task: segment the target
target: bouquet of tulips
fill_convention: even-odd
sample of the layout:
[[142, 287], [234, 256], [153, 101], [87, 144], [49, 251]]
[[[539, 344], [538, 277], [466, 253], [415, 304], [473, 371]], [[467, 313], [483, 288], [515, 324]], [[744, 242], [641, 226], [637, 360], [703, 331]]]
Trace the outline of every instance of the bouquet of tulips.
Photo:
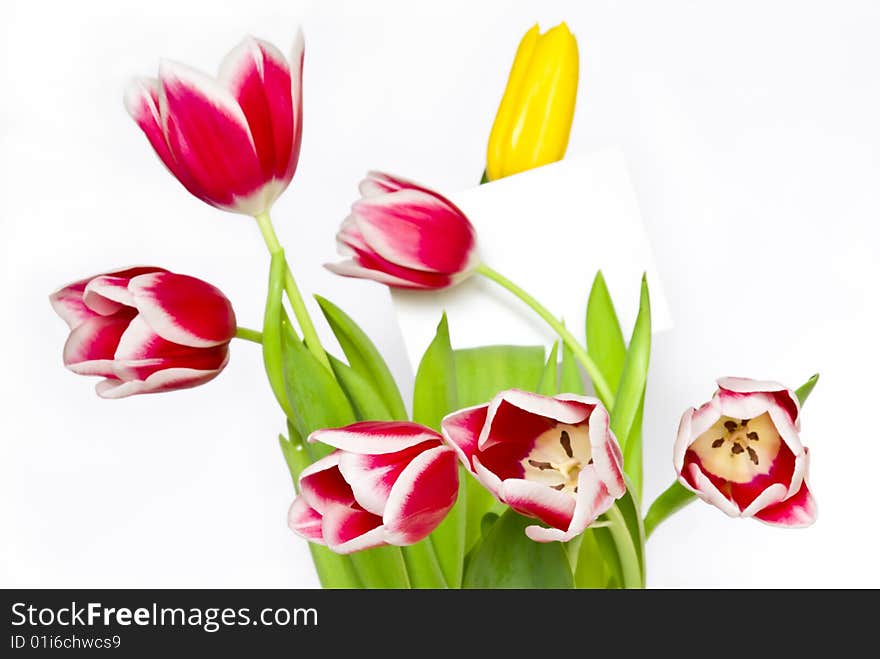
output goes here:
[[[486, 277], [522, 300], [522, 313], [535, 313], [559, 338], [549, 349], [509, 345], [453, 350], [454, 328], [440, 316], [435, 336], [418, 364], [410, 412], [382, 356], [368, 337], [342, 309], [320, 296], [317, 302], [344, 355], [326, 353], [270, 219], [270, 208], [291, 182], [298, 164], [302, 130], [304, 39], [298, 33], [289, 60], [271, 43], [248, 37], [224, 58], [216, 79], [177, 63], [162, 62], [158, 77], [135, 80], [125, 94], [125, 106], [165, 166], [190, 193], [218, 209], [253, 217], [271, 256], [262, 329], [239, 327], [231, 302], [214, 286], [191, 276], [152, 266], [131, 267], [81, 279], [53, 293], [50, 302], [71, 329], [62, 358], [73, 373], [102, 377], [96, 391], [103, 399], [172, 391], [204, 384], [224, 370], [233, 338], [260, 343], [269, 385], [279, 405], [280, 448], [297, 489], [287, 517], [292, 532], [309, 543], [315, 568], [324, 587], [361, 588], [637, 588], [645, 586], [645, 541], [665, 518], [698, 498], [734, 517], [753, 517], [768, 524], [793, 527], [811, 525], [817, 512], [807, 484], [809, 454], [799, 438], [801, 407], [818, 379], [816, 375], [795, 391], [779, 383], [736, 377], [720, 378], [711, 400], [685, 412], [671, 447], [676, 480], [648, 507], [642, 505], [642, 421], [651, 343], [651, 309], [647, 282], [643, 277], [637, 321], [626, 342], [602, 274], [597, 272], [588, 299], [584, 333], [571, 331], [551, 310], [481, 259], [477, 231], [463, 212], [439, 192], [397, 176], [372, 171], [360, 182], [359, 195], [337, 233], [343, 260], [326, 267], [337, 274], [430, 293], [474, 276]], [[520, 42], [489, 139], [483, 183], [559, 160], [565, 155], [578, 85], [578, 43], [563, 23], [542, 34], [533, 26]]]

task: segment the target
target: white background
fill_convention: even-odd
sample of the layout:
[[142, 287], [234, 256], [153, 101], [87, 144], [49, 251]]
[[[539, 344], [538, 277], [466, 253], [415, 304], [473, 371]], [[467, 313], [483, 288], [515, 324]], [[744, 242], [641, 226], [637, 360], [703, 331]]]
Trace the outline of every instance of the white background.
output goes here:
[[[192, 391], [117, 401], [98, 400], [89, 381], [64, 371], [60, 357], [66, 327], [50, 310], [46, 295], [65, 281], [130, 263], [153, 263], [210, 280], [230, 295], [242, 324], [259, 325], [268, 259], [252, 221], [221, 213], [193, 199], [166, 173], [122, 108], [121, 95], [129, 75], [153, 73], [161, 55], [214, 71], [223, 54], [248, 31], [287, 48], [301, 19], [307, 34], [303, 155], [294, 183], [275, 207], [276, 224], [304, 288], [331, 297], [369, 330], [403, 379], [408, 370], [385, 290], [375, 285], [334, 278], [319, 267], [333, 256], [333, 235], [366, 168], [385, 168], [451, 191], [475, 183], [483, 167], [485, 142], [518, 38], [536, 18], [545, 27], [565, 18], [580, 41], [581, 83], [570, 154], [619, 144], [627, 158], [677, 328], [656, 338], [646, 414], [647, 500], [672, 480], [671, 446], [681, 410], [709, 398], [715, 376], [730, 374], [778, 379], [796, 386], [817, 369], [823, 376], [805, 411], [803, 437], [812, 450], [812, 485], [820, 507], [819, 522], [806, 531], [781, 531], [695, 504], [659, 529], [648, 545], [650, 586], [880, 586], [877, 562], [876, 481], [880, 444], [874, 424], [880, 223], [880, 41], [880, 6], [871, 2], [437, 2], [235, 2], [127, 1], [78, 3], [5, 1], [0, 9], [0, 213], [4, 254], [0, 439], [0, 583], [5, 585], [112, 586], [316, 586], [305, 547], [284, 525], [292, 488], [274, 437], [283, 425], [264, 380], [257, 346], [236, 343], [230, 366], [217, 381]], [[541, 231], [540, 222], [515, 231]]]

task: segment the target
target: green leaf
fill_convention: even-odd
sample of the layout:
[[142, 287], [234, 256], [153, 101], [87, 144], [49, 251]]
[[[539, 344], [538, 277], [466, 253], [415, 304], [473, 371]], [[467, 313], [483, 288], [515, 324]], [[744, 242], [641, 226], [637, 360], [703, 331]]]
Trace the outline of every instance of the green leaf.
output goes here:
[[501, 516], [499, 514], [490, 512], [483, 516], [481, 520], [480, 526], [481, 536], [485, 537], [488, 535], [494, 525], [498, 520]]
[[631, 486], [634, 491], [636, 501], [642, 502], [643, 466], [642, 435], [644, 402], [644, 390], [628, 437], [624, 445], [624, 460], [625, 470], [631, 481]]
[[463, 588], [556, 588], [569, 589], [573, 587], [573, 579], [565, 549], [561, 542], [540, 543], [530, 540], [524, 533], [525, 527], [536, 522], [508, 509], [492, 526], [469, 560], [463, 583]]
[[[617, 562], [616, 551], [607, 529], [601, 528], [587, 528], [580, 537], [580, 542], [574, 574], [575, 587], [579, 589], [598, 589], [606, 587], [615, 568], [613, 562], [609, 568], [609, 561]], [[608, 545], [604, 550], [597, 536], [603, 532], [608, 536]], [[619, 570], [619, 563], [615, 569]]]
[[696, 495], [675, 480], [653, 503], [649, 509], [644, 521], [645, 534], [648, 538], [656, 527], [669, 516], [696, 500]]
[[565, 393], [584, 394], [585, 390], [584, 381], [577, 361], [573, 353], [567, 345], [563, 344], [560, 384], [560, 391]]
[[[513, 388], [532, 390], [540, 379], [544, 370], [544, 348], [540, 346], [489, 346], [453, 351], [458, 391], [458, 408], [464, 408], [489, 402], [499, 391]], [[470, 476], [465, 479], [467, 504], [466, 539], [466, 551], [470, 551], [480, 537], [480, 521], [486, 513], [492, 511], [500, 512], [505, 508], [474, 478]]]
[[[454, 357], [450, 342], [447, 318], [444, 313], [437, 328], [435, 337], [424, 353], [418, 368], [414, 387], [413, 410], [414, 421], [439, 431], [441, 418], [458, 408], [457, 399], [457, 386]], [[458, 499], [450, 512], [430, 536], [439, 563], [447, 584], [454, 589], [461, 585], [465, 552], [467, 513], [467, 481], [472, 478], [460, 468], [459, 472], [460, 482]]]
[[586, 319], [586, 336], [588, 353], [599, 368], [612, 390], [616, 390], [619, 384], [626, 354], [626, 349], [620, 324], [611, 298], [606, 285], [603, 274], [600, 270], [596, 275], [588, 299]]
[[817, 373], [812, 376], [801, 386], [795, 392], [801, 406], [803, 406], [809, 396], [813, 390], [819, 379], [819, 374]]
[[306, 468], [311, 462], [308, 454], [305, 450], [301, 440], [291, 441], [287, 439], [284, 435], [279, 434], [279, 443], [284, 457], [295, 486], [296, 487], [298, 483], [298, 477], [302, 470]]
[[328, 357], [334, 374], [352, 407], [357, 420], [390, 420], [392, 416], [384, 401], [371, 383], [355, 370], [328, 353]]
[[554, 342], [550, 352], [542, 374], [536, 389], [536, 393], [547, 396], [553, 396], [559, 393], [559, 378], [558, 349], [558, 342]]
[[283, 251], [272, 256], [266, 306], [264, 316], [263, 336], [262, 349], [265, 368], [269, 382], [276, 399], [289, 419], [294, 415], [290, 405], [284, 380], [284, 367], [283, 338], [281, 318], [283, 312], [282, 301], [282, 294], [286, 269], [286, 263]]
[[[624, 454], [641, 453], [641, 436], [638, 432], [633, 439], [638, 442], [638, 446], [628, 447], [630, 433], [636, 419], [646, 386], [651, 346], [651, 321], [650, 300], [646, 276], [642, 280], [639, 310], [629, 346], [627, 350], [611, 416], [611, 428], [621, 445]], [[624, 466], [627, 474], [633, 476], [625, 460]]]
[[315, 297], [327, 321], [334, 333], [346, 357], [351, 368], [371, 384], [390, 412], [388, 419], [405, 420], [408, 416], [400, 392], [388, 367], [375, 345], [354, 321], [338, 307], [323, 297], [315, 295]]
[[459, 407], [455, 358], [450, 342], [448, 323], [445, 313], [443, 314], [434, 338], [424, 353], [417, 371], [414, 388], [413, 407], [413, 421], [428, 426], [439, 432], [442, 418]]
[[639, 504], [632, 494], [633, 486], [629, 478], [625, 477], [627, 488], [626, 493], [616, 503], [626, 523], [627, 529], [633, 541], [638, 558], [641, 572], [642, 582], [644, 582], [646, 571], [646, 566], [644, 553], [645, 539], [645, 533]]
[[488, 402], [500, 391], [512, 388], [531, 390], [540, 379], [544, 369], [544, 348], [540, 346], [487, 346], [478, 348], [454, 350], [455, 364], [458, 386], [458, 403], [460, 408], [468, 407]]

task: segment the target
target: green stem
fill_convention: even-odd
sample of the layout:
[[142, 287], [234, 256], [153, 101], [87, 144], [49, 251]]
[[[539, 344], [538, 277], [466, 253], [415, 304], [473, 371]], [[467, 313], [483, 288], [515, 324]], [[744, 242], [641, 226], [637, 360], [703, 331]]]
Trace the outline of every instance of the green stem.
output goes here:
[[599, 368], [588, 354], [586, 350], [566, 327], [536, 299], [516, 284], [485, 264], [481, 264], [477, 269], [479, 273], [511, 292], [536, 312], [562, 339], [586, 370], [592, 381], [597, 394], [606, 402], [606, 407], [612, 410], [614, 402], [614, 395]]
[[623, 574], [624, 587], [640, 589], [644, 587], [639, 559], [634, 544], [623, 515], [615, 502], [605, 514], [612, 524], [608, 527], [617, 550]]
[[262, 334], [260, 331], [244, 327], [238, 326], [236, 332], [235, 337], [244, 340], [250, 341], [258, 344], [262, 344]]
[[661, 523], [670, 516], [696, 500], [696, 495], [675, 480], [652, 504], [645, 517], [644, 524], [646, 538], [650, 536], [654, 529]]
[[421, 589], [446, 589], [448, 586], [436, 555], [431, 538], [429, 537], [419, 543], [401, 548], [412, 588]]
[[[312, 353], [327, 369], [332, 371], [329, 361], [319, 340], [317, 332], [312, 322], [289, 266], [285, 259], [285, 276], [284, 287], [293, 312], [302, 331], [306, 346]], [[282, 248], [273, 227], [269, 213], [267, 211], [255, 216], [256, 220], [268, 249], [272, 255], [282, 252]]]

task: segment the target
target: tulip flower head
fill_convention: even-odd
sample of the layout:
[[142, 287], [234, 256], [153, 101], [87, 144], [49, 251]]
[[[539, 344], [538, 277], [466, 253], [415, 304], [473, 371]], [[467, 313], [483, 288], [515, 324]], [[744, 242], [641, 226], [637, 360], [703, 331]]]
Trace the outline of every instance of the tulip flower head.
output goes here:
[[325, 265], [330, 271], [343, 276], [374, 280], [392, 287], [416, 289], [439, 289], [451, 286], [470, 276], [479, 264], [475, 229], [461, 210], [440, 194], [407, 180], [371, 171], [359, 186], [361, 198], [353, 204], [351, 213], [337, 233], [339, 252], [350, 260]]
[[304, 49], [303, 36], [298, 32], [290, 64], [276, 47], [262, 40], [247, 38], [227, 55], [221, 65], [218, 77], [212, 78], [181, 64], [165, 61], [161, 62], [158, 78], [141, 78], [132, 82], [125, 93], [125, 105], [166, 167], [194, 196], [221, 209], [254, 216], [267, 211], [292, 180], [299, 156], [302, 128], [302, 69]]
[[718, 380], [718, 389], [711, 400], [697, 409], [689, 409], [682, 417], [674, 450], [674, 465], [681, 484], [732, 517], [754, 517], [768, 524], [793, 527], [808, 526], [816, 520], [816, 506], [807, 484], [808, 452], [799, 439], [800, 407], [795, 393], [781, 384], [741, 378], [723, 378]]
[[527, 537], [539, 542], [568, 541], [580, 534], [625, 493], [620, 447], [610, 429], [607, 411], [597, 399], [567, 393], [551, 397], [516, 390], [509, 390], [498, 393], [490, 403], [455, 412], [442, 419], [442, 430], [445, 441], [455, 448], [463, 465], [500, 501], [522, 514], [539, 519], [551, 528], [533, 525], [526, 528]]
[[316, 431], [308, 439], [335, 446], [337, 450], [304, 469], [299, 478], [300, 494], [290, 507], [288, 521], [291, 531], [310, 541], [328, 546], [334, 552], [345, 554], [386, 544], [402, 546], [416, 543], [428, 536], [440, 523], [455, 503], [458, 493], [458, 468], [454, 451], [443, 444], [440, 435], [428, 428], [409, 422], [381, 422], [365, 421], [341, 428]]
[[541, 35], [537, 24], [526, 33], [520, 43], [509, 76], [508, 82], [491, 131], [487, 152], [487, 176], [490, 181], [561, 160], [566, 152], [573, 117], [577, 92], [579, 63], [577, 42], [564, 22]]
[[71, 329], [63, 354], [64, 363], [71, 371], [83, 375], [104, 376], [95, 389], [102, 398], [119, 398], [135, 394], [152, 393], [193, 387], [205, 383], [218, 375], [228, 362], [228, 345], [236, 331], [236, 319], [229, 300], [215, 287], [195, 278], [152, 267], [137, 267], [84, 279], [65, 286], [49, 296], [53, 308]]

